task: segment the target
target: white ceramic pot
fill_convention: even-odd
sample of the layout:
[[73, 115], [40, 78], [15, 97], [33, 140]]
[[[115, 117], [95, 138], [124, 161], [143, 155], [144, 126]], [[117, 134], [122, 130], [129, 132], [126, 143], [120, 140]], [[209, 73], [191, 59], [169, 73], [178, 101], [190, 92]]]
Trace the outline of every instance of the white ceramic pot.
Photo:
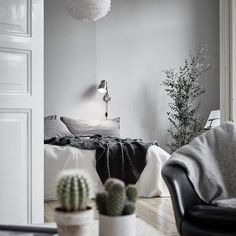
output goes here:
[[64, 212], [57, 209], [55, 211], [55, 215], [54, 219], [57, 224], [58, 230], [58, 234], [61, 236], [93, 236], [92, 233], [92, 224], [94, 220], [94, 212], [92, 208], [88, 208], [90, 209], [84, 211], [78, 212]]
[[135, 236], [136, 234], [136, 216], [135, 214], [131, 214], [133, 215], [121, 216], [116, 217], [101, 215], [99, 215], [99, 236]]

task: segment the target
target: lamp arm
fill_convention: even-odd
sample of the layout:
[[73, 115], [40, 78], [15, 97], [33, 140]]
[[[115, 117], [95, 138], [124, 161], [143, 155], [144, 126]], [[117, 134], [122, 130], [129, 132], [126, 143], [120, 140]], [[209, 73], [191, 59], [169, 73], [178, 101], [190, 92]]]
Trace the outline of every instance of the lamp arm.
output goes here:
[[111, 100], [111, 98], [108, 92], [108, 88], [107, 86], [107, 91], [103, 98], [103, 99], [105, 102], [105, 117], [107, 121], [108, 118], [108, 104]]
[[98, 87], [98, 91], [102, 93], [105, 92], [105, 95], [103, 96], [103, 100], [105, 103], [105, 118], [108, 119], [108, 104], [111, 100], [111, 98], [108, 92], [108, 90], [107, 81], [103, 80], [102, 80]]
[[107, 103], [111, 101], [111, 98], [109, 94], [108, 93], [108, 89], [105, 95], [104, 94], [103, 100]]
[[106, 106], [105, 109], [105, 117], [107, 121], [108, 118], [108, 102], [106, 102], [105, 105]]

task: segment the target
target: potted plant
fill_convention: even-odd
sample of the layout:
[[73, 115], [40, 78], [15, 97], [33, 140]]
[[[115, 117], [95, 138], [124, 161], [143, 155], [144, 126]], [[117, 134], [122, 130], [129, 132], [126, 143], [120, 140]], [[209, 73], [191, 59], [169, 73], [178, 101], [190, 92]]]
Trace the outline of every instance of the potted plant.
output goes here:
[[206, 90], [201, 82], [202, 75], [210, 70], [215, 67], [210, 63], [210, 58], [212, 58], [207, 55], [208, 49], [205, 45], [204, 47], [197, 47], [196, 50], [190, 52], [189, 58], [186, 58], [184, 64], [177, 69], [168, 69], [164, 71], [166, 78], [163, 82], [163, 84], [167, 93], [171, 98], [171, 102], [169, 103], [170, 109], [167, 113], [169, 122], [170, 120], [171, 128], [167, 130], [170, 133], [171, 139], [170, 143], [167, 145], [172, 153], [181, 147], [189, 143], [197, 136], [202, 132], [202, 121], [199, 111], [201, 103], [200, 102], [200, 96], [206, 92]]
[[60, 206], [55, 209], [55, 221], [58, 227], [58, 234], [61, 236], [91, 236], [91, 227], [90, 227], [93, 222], [94, 218], [94, 212], [92, 208], [88, 206], [89, 188], [89, 184], [87, 179], [84, 174], [79, 171], [68, 171], [62, 173], [59, 179], [57, 190], [57, 196]]
[[96, 194], [96, 202], [97, 208], [99, 212], [99, 236], [136, 236], [136, 225], [135, 204], [137, 200], [137, 196], [138, 196], [136, 188], [132, 185], [125, 186], [123, 182], [117, 179], [112, 178], [107, 180], [104, 186], [106, 191]]

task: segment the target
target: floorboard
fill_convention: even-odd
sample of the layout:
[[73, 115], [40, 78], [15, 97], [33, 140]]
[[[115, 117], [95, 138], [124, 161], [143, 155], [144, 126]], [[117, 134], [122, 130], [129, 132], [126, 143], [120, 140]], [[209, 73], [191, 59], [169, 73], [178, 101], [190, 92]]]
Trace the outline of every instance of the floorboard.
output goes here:
[[[137, 216], [151, 225], [155, 228], [161, 233], [167, 236], [178, 236], [177, 230], [175, 224], [174, 215], [172, 205], [170, 198], [142, 198], [138, 200], [137, 205]], [[45, 223], [49, 223], [53, 222], [54, 212], [54, 210], [57, 206], [58, 205], [56, 201], [52, 201], [48, 202], [45, 202], [44, 207], [44, 217]], [[90, 204], [91, 206], [95, 207], [95, 205], [93, 201], [91, 201]], [[97, 211], [95, 214], [95, 218], [97, 219]]]

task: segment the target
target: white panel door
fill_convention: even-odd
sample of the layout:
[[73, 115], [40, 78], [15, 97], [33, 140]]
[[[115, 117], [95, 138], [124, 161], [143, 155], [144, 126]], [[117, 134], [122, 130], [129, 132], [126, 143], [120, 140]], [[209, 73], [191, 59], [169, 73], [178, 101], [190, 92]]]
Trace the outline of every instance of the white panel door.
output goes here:
[[16, 224], [39, 223], [43, 223], [43, 0], [0, 0], [0, 190], [0, 224]]

